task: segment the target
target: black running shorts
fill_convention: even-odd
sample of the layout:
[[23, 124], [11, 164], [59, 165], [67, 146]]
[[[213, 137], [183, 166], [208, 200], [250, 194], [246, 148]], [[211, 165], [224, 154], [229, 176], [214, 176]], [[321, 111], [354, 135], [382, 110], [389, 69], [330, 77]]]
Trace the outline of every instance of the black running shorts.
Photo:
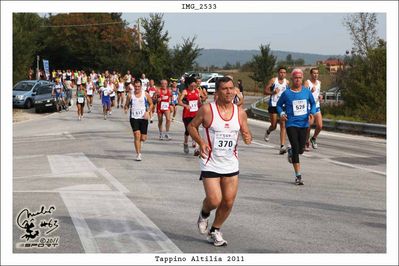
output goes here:
[[231, 173], [225, 174], [220, 174], [215, 172], [207, 171], [201, 171], [201, 172], [199, 180], [203, 180], [203, 178], [215, 178], [230, 177], [234, 176], [239, 175], [239, 171]]
[[148, 127], [148, 120], [146, 119], [138, 119], [130, 118], [130, 122], [133, 132], [138, 131], [143, 135], [147, 135]]

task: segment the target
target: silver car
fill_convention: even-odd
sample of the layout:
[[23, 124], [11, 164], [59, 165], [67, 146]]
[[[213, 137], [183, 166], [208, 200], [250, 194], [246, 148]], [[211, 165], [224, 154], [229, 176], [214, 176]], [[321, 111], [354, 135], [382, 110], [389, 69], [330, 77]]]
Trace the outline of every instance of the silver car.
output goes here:
[[52, 83], [51, 82], [43, 80], [24, 80], [19, 82], [14, 86], [13, 91], [13, 106], [29, 108], [33, 107], [34, 101], [34, 92], [36, 92], [39, 87], [43, 85], [49, 85]]

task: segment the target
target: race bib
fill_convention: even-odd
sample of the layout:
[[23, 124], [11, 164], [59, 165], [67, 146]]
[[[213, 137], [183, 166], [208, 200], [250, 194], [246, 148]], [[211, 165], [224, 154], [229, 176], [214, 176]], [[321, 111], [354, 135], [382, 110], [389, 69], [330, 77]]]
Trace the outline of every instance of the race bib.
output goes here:
[[168, 110], [169, 108], [169, 102], [161, 102], [161, 104], [160, 109], [163, 110]]
[[194, 112], [198, 111], [198, 101], [196, 100], [194, 101], [189, 101], [190, 111], [190, 112]]
[[143, 118], [145, 113], [145, 109], [135, 109], [137, 110], [132, 110], [132, 112], [131, 117], [135, 119], [141, 119]]
[[178, 95], [174, 94], [172, 97], [173, 102], [176, 102], [178, 97]]
[[291, 103], [293, 104], [293, 108], [294, 116], [299, 116], [307, 114], [307, 101], [305, 100], [295, 100]]
[[155, 91], [149, 91], [150, 98], [151, 97], [153, 97], [155, 93]]
[[93, 94], [93, 90], [92, 89], [88, 89], [87, 92], [88, 95], [92, 95]]
[[84, 101], [84, 97], [78, 97], [77, 99], [78, 103], [83, 103]]
[[105, 95], [103, 96], [108, 96], [108, 90], [104, 90], [103, 94]]
[[235, 133], [227, 133], [215, 132], [214, 140], [214, 144], [213, 151], [215, 156], [225, 156], [232, 153], [236, 145]]

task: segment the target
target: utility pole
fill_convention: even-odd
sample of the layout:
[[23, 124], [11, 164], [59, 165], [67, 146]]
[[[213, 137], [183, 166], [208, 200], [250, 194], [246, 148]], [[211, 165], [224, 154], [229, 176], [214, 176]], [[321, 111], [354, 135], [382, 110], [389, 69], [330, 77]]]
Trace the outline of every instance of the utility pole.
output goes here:
[[137, 30], [138, 38], [139, 45], [139, 49], [142, 50], [142, 41], [140, 29], [140, 24], [141, 20], [142, 19], [138, 18], [138, 26]]
[[37, 55], [37, 62], [36, 75], [36, 79], [39, 80], [40, 80], [40, 76], [39, 63], [40, 57], [41, 56]]

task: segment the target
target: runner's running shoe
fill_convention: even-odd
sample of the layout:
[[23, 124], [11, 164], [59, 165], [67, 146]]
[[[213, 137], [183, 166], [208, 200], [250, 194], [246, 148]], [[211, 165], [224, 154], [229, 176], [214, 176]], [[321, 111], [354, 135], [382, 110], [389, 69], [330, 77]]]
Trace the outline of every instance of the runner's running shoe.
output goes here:
[[287, 152], [287, 147], [284, 145], [283, 144], [280, 148], [279, 154], [281, 155]]
[[227, 241], [223, 239], [222, 234], [219, 230], [215, 230], [214, 232], [210, 232], [208, 235], [208, 240], [209, 242], [213, 242], [214, 246], [225, 246], [227, 245]]
[[264, 137], [264, 139], [267, 143], [269, 140], [270, 133], [267, 131], [266, 130]]
[[310, 144], [308, 140], [305, 145], [304, 150], [305, 151], [309, 152], [310, 150]]
[[295, 184], [298, 185], [304, 185], [304, 184], [302, 180], [301, 175], [297, 176], [296, 176], [295, 180]]
[[318, 147], [316, 140], [316, 138], [312, 137], [310, 140], [310, 142], [312, 146], [313, 149], [317, 149]]
[[188, 144], [184, 144], [184, 153], [187, 154], [189, 153], [189, 149]]
[[200, 234], [204, 235], [207, 234], [209, 217], [207, 218], [203, 218], [201, 214], [201, 212], [200, 212], [197, 223], [198, 229]]

